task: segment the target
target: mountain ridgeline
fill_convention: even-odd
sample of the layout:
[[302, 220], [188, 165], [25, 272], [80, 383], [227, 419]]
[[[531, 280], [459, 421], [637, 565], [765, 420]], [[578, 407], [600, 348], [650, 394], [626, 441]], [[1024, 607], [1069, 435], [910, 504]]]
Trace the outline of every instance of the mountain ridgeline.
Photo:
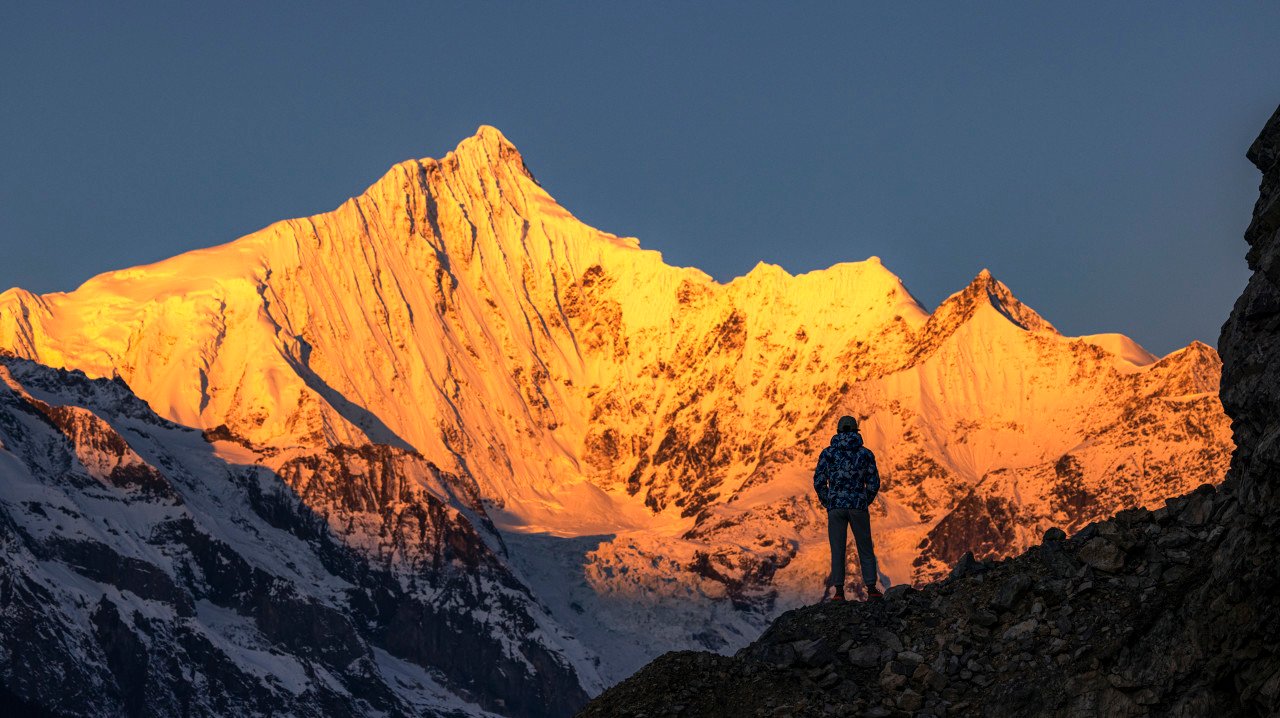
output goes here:
[[[726, 284], [578, 221], [536, 182], [518, 151], [496, 129], [484, 127], [442, 158], [407, 161], [332, 212], [278, 223], [229, 244], [95, 277], [73, 292], [38, 295], [12, 288], [0, 300], [0, 683], [0, 700], [34, 709], [80, 715], [220, 715], [224, 713], [565, 716], [666, 650], [740, 650], [786, 610], [812, 601], [826, 571], [825, 525], [809, 484], [814, 461], [841, 414], [857, 415], [885, 476], [873, 512], [884, 579], [917, 586], [962, 569], [989, 588], [1010, 569], [992, 562], [1036, 546], [1050, 527], [1086, 532], [1056, 544], [1074, 572], [1076, 545], [1120, 510], [1132, 516], [1224, 476], [1235, 444], [1218, 392], [1223, 366], [1213, 348], [1197, 343], [1158, 359], [1121, 334], [1065, 337], [985, 270], [930, 313], [877, 258], [795, 276], [767, 263]], [[591, 711], [606, 714], [667, 659], [604, 697]], [[876, 609], [900, 620], [927, 595], [907, 592]], [[737, 659], [684, 653], [717, 666], [752, 666], [758, 643]], [[807, 627], [786, 616], [765, 637]]]
[[592, 703], [582, 716], [689, 715], [1042, 716], [1272, 716], [1280, 714], [1280, 569], [1274, 559], [1280, 547], [1280, 261], [1280, 108], [1247, 153], [1264, 177], [1246, 237], [1252, 277], [1223, 328], [1220, 343], [1224, 364], [1221, 394], [1237, 444], [1226, 479], [1217, 487], [1208, 483], [1153, 510], [1133, 508], [1070, 535], [1054, 527], [1024, 554], [1003, 562], [977, 562], [967, 555], [945, 580], [914, 589], [905, 585], [890, 590], [883, 602], [813, 606], [785, 613], [757, 640], [731, 657], [695, 652], [669, 653]]

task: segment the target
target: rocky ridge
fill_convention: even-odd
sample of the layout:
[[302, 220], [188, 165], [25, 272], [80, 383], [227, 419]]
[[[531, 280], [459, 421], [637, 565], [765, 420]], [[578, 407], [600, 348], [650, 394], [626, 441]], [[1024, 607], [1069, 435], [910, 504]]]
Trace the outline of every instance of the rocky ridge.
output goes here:
[[[492, 715], [565, 715], [587, 698], [567, 651], [577, 644], [547, 628], [554, 624], [505, 564], [498, 537], [476, 504], [474, 488], [413, 455], [390, 447], [338, 447], [289, 459], [282, 474], [220, 459], [200, 433], [159, 418], [120, 381], [96, 379], [0, 355], [0, 705], [51, 715]], [[325, 503], [331, 515], [317, 515], [306, 500], [316, 490], [340, 492]], [[357, 521], [373, 524], [365, 534], [334, 532], [329, 526]], [[343, 539], [350, 535], [381, 535], [378, 545], [356, 547]]]
[[1038, 545], [1010, 561], [978, 561], [966, 553], [945, 580], [916, 588], [897, 586], [879, 602], [818, 605], [787, 612], [758, 640], [731, 657], [692, 652], [667, 654], [591, 703], [581, 716], [784, 716], [833, 715], [894, 716], [1268, 716], [1280, 713], [1280, 615], [1273, 603], [1280, 590], [1280, 570], [1273, 558], [1280, 547], [1280, 208], [1280, 108], [1247, 153], [1264, 175], [1247, 237], [1252, 277], [1223, 329], [1220, 344], [1224, 365], [1221, 394], [1238, 445], [1222, 486], [1205, 485], [1154, 510], [1132, 509], [1090, 524], [1070, 537], [1060, 527], [1047, 530]]
[[[1215, 351], [1198, 343], [1158, 359], [1121, 335], [1064, 336], [986, 271], [929, 313], [876, 257], [797, 276], [765, 263], [729, 283], [663, 263], [659, 254], [579, 222], [534, 180], [517, 149], [494, 128], [484, 127], [442, 158], [405, 161], [333, 212], [278, 223], [231, 243], [95, 277], [73, 292], [36, 295], [17, 289], [0, 294], [0, 347], [28, 360], [124, 384], [165, 420], [202, 431], [208, 450], [228, 466], [254, 468], [326, 525], [323, 533], [405, 590], [381, 614], [423, 616], [433, 630], [387, 634], [435, 647], [410, 659], [482, 709], [524, 714], [565, 712], [670, 648], [738, 649], [783, 610], [811, 601], [824, 573], [825, 533], [809, 482], [812, 463], [837, 415], [857, 414], [885, 472], [885, 489], [875, 507], [885, 579], [898, 584], [940, 577], [970, 547], [984, 560], [1022, 551], [1054, 524], [1073, 530], [1127, 507], [1152, 506], [1222, 475], [1232, 445], [1217, 393], [1220, 364]], [[476, 630], [493, 660], [471, 686], [464, 657], [447, 648]], [[38, 460], [17, 439], [5, 446], [29, 468]], [[17, 523], [40, 521], [19, 502], [5, 507]], [[110, 411], [66, 399], [50, 405]]]

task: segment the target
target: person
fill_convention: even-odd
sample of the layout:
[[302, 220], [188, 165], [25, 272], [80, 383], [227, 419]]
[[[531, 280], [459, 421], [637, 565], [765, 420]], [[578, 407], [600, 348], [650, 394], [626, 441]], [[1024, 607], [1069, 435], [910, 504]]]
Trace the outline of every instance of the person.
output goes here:
[[847, 530], [852, 529], [860, 560], [861, 573], [870, 599], [883, 596], [877, 587], [877, 565], [871, 533], [868, 508], [879, 492], [880, 480], [874, 455], [863, 443], [857, 420], [849, 415], [838, 420], [837, 432], [820, 455], [814, 473], [814, 486], [819, 502], [828, 512], [828, 533], [831, 555], [831, 571], [824, 590], [824, 601], [833, 588], [831, 600], [844, 601], [845, 566]]

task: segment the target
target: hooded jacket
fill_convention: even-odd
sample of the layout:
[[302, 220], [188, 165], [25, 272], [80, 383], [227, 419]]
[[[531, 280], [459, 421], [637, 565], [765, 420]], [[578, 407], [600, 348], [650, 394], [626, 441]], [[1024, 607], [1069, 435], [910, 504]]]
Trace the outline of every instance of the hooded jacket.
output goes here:
[[880, 485], [880, 479], [873, 452], [864, 446], [860, 432], [847, 432], [834, 435], [829, 446], [821, 452], [814, 474], [814, 488], [823, 507], [829, 509], [866, 509], [877, 495]]

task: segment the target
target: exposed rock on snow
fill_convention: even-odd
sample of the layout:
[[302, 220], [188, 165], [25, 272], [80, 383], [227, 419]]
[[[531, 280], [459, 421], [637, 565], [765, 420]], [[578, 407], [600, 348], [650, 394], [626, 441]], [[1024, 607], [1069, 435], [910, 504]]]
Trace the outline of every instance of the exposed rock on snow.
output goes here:
[[1223, 402], [1232, 419], [1236, 443], [1230, 473], [1219, 489], [1207, 484], [1154, 510], [1129, 509], [1067, 537], [1059, 530], [1046, 531], [1043, 543], [1008, 561], [979, 563], [967, 554], [948, 580], [888, 594], [883, 601], [820, 605], [788, 612], [734, 658], [689, 652], [667, 654], [591, 703], [582, 716], [662, 715], [678, 703], [684, 714], [706, 716], [846, 715], [1019, 716], [1271, 716], [1280, 713], [1280, 613], [1273, 604], [1280, 593], [1280, 489], [1280, 162], [1280, 113], [1278, 109], [1248, 154], [1265, 176], [1247, 237], [1252, 277], [1222, 332]]
[[[986, 271], [929, 313], [876, 257], [796, 276], [765, 263], [724, 285], [695, 269], [671, 267], [636, 242], [584, 226], [535, 182], [518, 151], [496, 129], [484, 127], [443, 158], [406, 161], [331, 213], [277, 223], [232, 243], [93, 278], [73, 292], [39, 296], [16, 288], [0, 295], [0, 346], [23, 358], [127, 383], [160, 417], [204, 432], [225, 465], [248, 468], [292, 494], [359, 563], [384, 569], [396, 600], [360, 606], [383, 622], [371, 628], [349, 617], [384, 667], [399, 659], [438, 672], [450, 687], [487, 708], [514, 713], [561, 712], [670, 648], [735, 650], [783, 610], [812, 600], [826, 569], [825, 527], [810, 487], [811, 468], [838, 415], [857, 415], [885, 476], [874, 519], [882, 569], [891, 583], [917, 583], [946, 575], [968, 550], [976, 567], [1032, 546], [1051, 525], [1073, 531], [1124, 508], [1151, 505], [1221, 476], [1231, 451], [1229, 428], [1217, 396], [1220, 363], [1214, 350], [1199, 343], [1158, 360], [1119, 334], [1066, 338]], [[75, 457], [85, 480], [132, 492], [165, 491], [168, 467], [148, 462], [128, 438]], [[108, 435], [83, 401], [51, 401], [61, 436]], [[504, 658], [475, 669], [479, 653], [453, 651], [446, 637], [482, 633], [477, 651], [500, 649]], [[27, 473], [47, 470], [23, 439], [5, 446]], [[395, 620], [429, 622], [432, 631], [409, 630]], [[474, 687], [462, 685], [473, 670], [487, 671]], [[6, 504], [15, 521], [33, 508]]]
[[[546, 630], [551, 619], [488, 545], [500, 543], [478, 508], [460, 500], [475, 490], [413, 456], [387, 447], [333, 448], [288, 459], [283, 480], [263, 467], [229, 464], [196, 432], [157, 417], [119, 381], [96, 380], [10, 357], [0, 359], [0, 695], [0, 705], [28, 705], [71, 715], [173, 715], [284, 714], [479, 715], [489, 710], [526, 715], [565, 715], [587, 698], [576, 670], [576, 642]], [[371, 529], [346, 535], [384, 537], [377, 546], [351, 547], [301, 500], [318, 488], [340, 494], [325, 504], [330, 522], [373, 521]]]

